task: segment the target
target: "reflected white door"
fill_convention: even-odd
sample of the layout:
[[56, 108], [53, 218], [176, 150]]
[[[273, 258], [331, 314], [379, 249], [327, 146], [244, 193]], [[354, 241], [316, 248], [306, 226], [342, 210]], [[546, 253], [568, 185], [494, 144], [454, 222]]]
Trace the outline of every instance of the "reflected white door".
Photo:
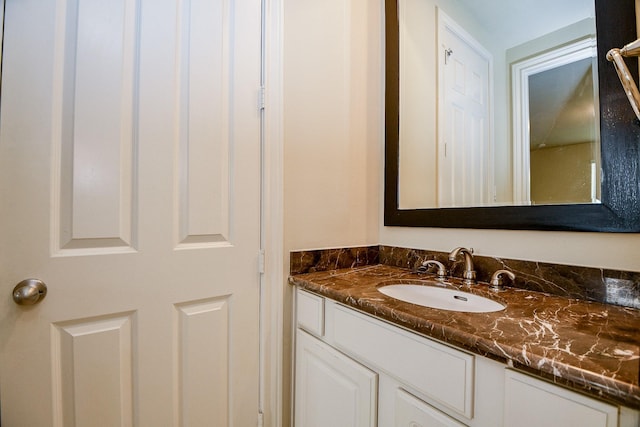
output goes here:
[[[2, 83], [0, 150], [0, 392], [2, 426], [255, 426], [258, 411], [259, 313], [260, 117], [257, 102], [260, 79], [260, 32], [261, 6], [259, 0], [62, 0], [47, 2], [32, 0], [7, 0]], [[49, 286], [43, 302], [30, 307], [17, 306], [11, 299], [13, 285], [28, 277], [40, 278]]]
[[491, 164], [492, 151], [490, 137], [491, 109], [489, 84], [491, 77], [491, 55], [463, 29], [438, 9], [439, 74], [438, 81], [439, 90], [438, 147], [438, 207], [480, 206], [490, 204], [492, 199]]

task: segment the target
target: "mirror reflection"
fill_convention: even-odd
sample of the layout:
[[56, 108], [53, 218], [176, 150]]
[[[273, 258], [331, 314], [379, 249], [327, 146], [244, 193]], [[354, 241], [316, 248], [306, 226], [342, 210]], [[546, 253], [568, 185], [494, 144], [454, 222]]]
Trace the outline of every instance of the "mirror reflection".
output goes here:
[[591, 203], [598, 203], [600, 196], [600, 158], [594, 0], [532, 1], [483, 0], [398, 0], [399, 42], [399, 178], [398, 193], [400, 209], [448, 207]]

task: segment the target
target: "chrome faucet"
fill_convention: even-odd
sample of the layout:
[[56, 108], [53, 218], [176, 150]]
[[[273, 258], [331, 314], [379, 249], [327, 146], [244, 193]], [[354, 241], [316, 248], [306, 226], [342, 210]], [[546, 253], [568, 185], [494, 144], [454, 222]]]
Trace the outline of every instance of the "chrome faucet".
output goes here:
[[419, 266], [416, 273], [426, 273], [432, 265], [438, 268], [436, 273], [437, 277], [437, 280], [442, 281], [446, 279], [448, 273], [444, 265], [440, 262], [436, 260], [427, 260], [422, 263], [420, 267]]
[[456, 247], [449, 255], [449, 261], [455, 261], [459, 254], [462, 253], [464, 257], [465, 264], [464, 265], [465, 270], [463, 274], [463, 283], [469, 285], [475, 284], [476, 274], [473, 263], [473, 248], [469, 249], [462, 247]]

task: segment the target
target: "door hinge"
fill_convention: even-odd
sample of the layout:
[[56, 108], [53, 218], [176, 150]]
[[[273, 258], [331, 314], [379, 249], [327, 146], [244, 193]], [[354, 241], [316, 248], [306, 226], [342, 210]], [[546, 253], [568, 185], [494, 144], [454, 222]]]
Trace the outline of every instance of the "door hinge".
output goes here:
[[260, 249], [258, 255], [258, 273], [260, 274], [264, 274], [265, 270], [265, 253], [264, 249]]
[[265, 105], [266, 91], [264, 86], [261, 86], [259, 90], [258, 101], [258, 106], [259, 110], [263, 110], [265, 109]]
[[451, 55], [453, 54], [453, 50], [450, 48], [448, 48], [444, 50], [445, 55], [444, 59], [445, 61], [445, 65], [448, 64], [448, 60]]
[[264, 414], [262, 412], [258, 412], [258, 416], [257, 425], [259, 427], [263, 427], [264, 423]]

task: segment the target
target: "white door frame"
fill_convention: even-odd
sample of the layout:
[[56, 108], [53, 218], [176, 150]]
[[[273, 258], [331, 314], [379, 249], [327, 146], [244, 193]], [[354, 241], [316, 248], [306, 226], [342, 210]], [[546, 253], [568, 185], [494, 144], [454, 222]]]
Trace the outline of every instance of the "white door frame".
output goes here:
[[530, 160], [529, 77], [535, 74], [588, 58], [597, 56], [595, 37], [588, 37], [512, 64], [511, 69], [512, 91], [513, 161], [513, 199], [516, 204], [526, 205], [531, 203], [530, 188]]
[[2, 60], [3, 39], [4, 33], [4, 16], [5, 6], [6, 0], [0, 0], [0, 55], [0, 94], [1, 92], [1, 80]]
[[263, 0], [263, 84], [265, 88], [265, 108], [263, 112], [263, 131], [262, 224], [262, 247], [265, 253], [264, 272], [261, 285], [261, 332], [260, 401], [260, 410], [264, 416], [264, 426], [282, 427], [283, 417], [282, 409], [284, 362], [283, 348], [284, 342], [284, 307], [285, 277], [283, 232], [284, 228], [284, 210], [283, 199], [284, 179], [283, 168], [284, 164], [283, 113], [282, 99], [283, 77], [282, 50], [283, 0]]

